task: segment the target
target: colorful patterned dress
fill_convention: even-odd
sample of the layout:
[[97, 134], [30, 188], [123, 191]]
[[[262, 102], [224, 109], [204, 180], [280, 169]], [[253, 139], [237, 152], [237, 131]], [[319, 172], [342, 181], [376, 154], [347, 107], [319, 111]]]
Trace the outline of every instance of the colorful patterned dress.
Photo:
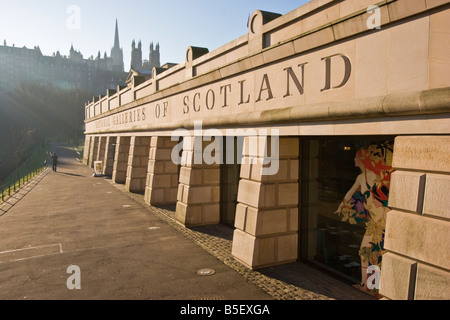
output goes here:
[[[347, 221], [352, 224], [359, 224], [364, 225], [366, 231], [363, 237], [370, 237], [369, 246], [361, 246], [359, 253], [362, 262], [366, 262], [370, 266], [378, 266], [381, 271], [382, 257], [384, 250], [384, 243], [386, 220], [386, 212], [389, 211], [388, 204], [388, 199], [391, 173], [393, 173], [392, 164], [393, 147], [391, 143], [386, 143], [378, 145], [372, 145], [365, 149], [358, 151], [357, 155], [363, 164], [367, 191], [364, 192], [358, 191], [354, 193], [350, 201], [344, 201], [344, 206], [341, 212], [343, 216], [342, 221]], [[369, 183], [367, 180], [368, 170], [377, 177]]]

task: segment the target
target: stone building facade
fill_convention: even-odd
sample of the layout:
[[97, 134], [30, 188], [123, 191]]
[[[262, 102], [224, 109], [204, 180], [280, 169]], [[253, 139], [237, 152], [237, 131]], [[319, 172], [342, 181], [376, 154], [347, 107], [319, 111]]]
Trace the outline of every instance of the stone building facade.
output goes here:
[[147, 203], [154, 206], [170, 204], [174, 206], [176, 220], [187, 227], [223, 223], [234, 227], [232, 254], [236, 260], [253, 269], [299, 261], [304, 261], [353, 283], [362, 290], [391, 299], [449, 299], [450, 275], [449, 237], [450, 217], [448, 194], [450, 187], [450, 0], [406, 0], [362, 1], [314, 0], [285, 15], [256, 11], [250, 16], [248, 33], [211, 52], [205, 48], [192, 46], [187, 49], [185, 62], [170, 68], [154, 68], [150, 79], [131, 78], [126, 87], [119, 87], [100, 99], [86, 103], [86, 136], [84, 162], [93, 167], [95, 161], [101, 161], [105, 175], [111, 176], [114, 182], [125, 184], [128, 191], [144, 193]]
[[151, 71], [155, 68], [161, 67], [160, 58], [160, 46], [158, 42], [154, 48], [153, 42], [150, 43], [149, 52], [149, 58], [143, 60], [142, 51], [142, 44], [139, 40], [137, 47], [134, 39], [132, 43], [131, 54], [131, 68], [137, 70], [144, 70]]
[[103, 94], [108, 88], [116, 88], [118, 84], [125, 85], [127, 74], [124, 70], [124, 64], [123, 51], [120, 45], [118, 23], [116, 19], [115, 30], [114, 45], [111, 50], [111, 56], [106, 55], [106, 51], [102, 57], [99, 50], [97, 57], [92, 57], [85, 59], [80, 51], [75, 50], [72, 44], [69, 52], [69, 56], [62, 56], [59, 51], [50, 56], [43, 55], [39, 47], [35, 47], [32, 49], [24, 47], [8, 46], [5, 40], [0, 48], [0, 72], [2, 76], [0, 80], [0, 92], [14, 89], [16, 85], [23, 81], [34, 81], [44, 84], [48, 84], [56, 88], [67, 89], [83, 89], [96, 94]]

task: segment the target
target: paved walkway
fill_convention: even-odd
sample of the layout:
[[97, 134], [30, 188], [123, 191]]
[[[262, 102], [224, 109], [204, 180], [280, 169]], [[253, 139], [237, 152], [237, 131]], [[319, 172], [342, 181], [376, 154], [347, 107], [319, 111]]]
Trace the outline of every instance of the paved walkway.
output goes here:
[[[114, 184], [110, 179], [93, 177], [91, 169], [76, 160], [77, 154], [69, 148], [54, 146], [60, 160], [56, 174], [49, 168], [36, 177], [0, 207], [0, 299], [37, 299], [54, 300], [58, 299], [185, 300], [288, 300], [372, 299], [359, 291], [301, 263], [297, 263], [255, 271], [251, 271], [235, 261], [231, 254], [232, 229], [223, 225], [193, 228], [186, 228], [176, 223], [170, 208], [156, 208], [145, 205], [142, 195], [125, 192], [122, 185]], [[68, 266], [79, 266], [81, 290], [69, 290], [66, 283], [75, 284], [73, 279], [76, 274], [68, 273]], [[213, 269], [215, 274], [207, 276], [197, 274], [201, 269]]]

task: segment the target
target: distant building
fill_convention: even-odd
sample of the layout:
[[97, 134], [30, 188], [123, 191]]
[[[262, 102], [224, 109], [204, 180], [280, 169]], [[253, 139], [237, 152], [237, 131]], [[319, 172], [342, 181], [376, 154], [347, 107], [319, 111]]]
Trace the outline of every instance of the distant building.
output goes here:
[[132, 43], [131, 60], [131, 68], [141, 69], [142, 67], [142, 46], [141, 41], [139, 41], [137, 49], [135, 45], [135, 41], [134, 39]]
[[66, 89], [85, 89], [90, 91], [95, 94], [103, 93], [108, 89], [115, 89], [119, 85], [125, 85], [125, 83], [128, 73], [124, 71], [123, 49], [120, 48], [119, 37], [118, 24], [116, 19], [114, 44], [109, 58], [105, 52], [102, 58], [99, 50], [97, 57], [92, 56], [87, 59], [85, 59], [80, 51], [76, 51], [72, 45], [70, 49], [69, 56], [62, 56], [59, 51], [50, 56], [44, 56], [38, 46], [31, 49], [25, 47], [21, 48], [7, 45], [5, 40], [2, 47], [0, 44], [0, 79], [0, 92], [13, 89], [16, 85], [22, 81], [38, 81], [56, 87]]
[[118, 23], [116, 18], [115, 33], [114, 46], [111, 50], [111, 65], [110, 67], [111, 71], [118, 72], [123, 72], [124, 70], [123, 54], [123, 50], [120, 47], [119, 38], [118, 27]]
[[150, 43], [149, 52], [149, 59], [142, 61], [142, 45], [140, 40], [137, 47], [136, 47], [134, 39], [132, 43], [131, 64], [132, 69], [152, 71], [154, 67], [158, 68], [161, 67], [160, 58], [160, 46], [157, 42], [155, 48], [153, 42]]

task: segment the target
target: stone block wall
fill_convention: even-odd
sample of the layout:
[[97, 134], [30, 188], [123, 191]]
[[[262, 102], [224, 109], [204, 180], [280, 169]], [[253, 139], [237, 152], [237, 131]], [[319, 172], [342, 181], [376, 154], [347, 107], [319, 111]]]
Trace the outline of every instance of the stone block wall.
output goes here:
[[[241, 166], [241, 178], [238, 194], [238, 204], [236, 209], [235, 228], [232, 253], [236, 259], [252, 269], [285, 263], [297, 260], [298, 252], [298, 207], [299, 151], [299, 139], [291, 137], [279, 137], [279, 160], [272, 160], [280, 162], [278, 172], [274, 175], [265, 175], [261, 169], [268, 166], [263, 164], [263, 159], [268, 156], [267, 150], [259, 150], [248, 146], [254, 143], [255, 137], [245, 137], [244, 144], [243, 160]], [[258, 139], [266, 139], [266, 147], [272, 145], [270, 138], [263, 138]]]
[[393, 210], [388, 213], [385, 238], [385, 248], [388, 252], [384, 254], [381, 275], [381, 282], [380, 293], [387, 298], [392, 299], [424, 300], [433, 299], [450, 300], [450, 202], [449, 198], [450, 190], [450, 136], [403, 136], [395, 139], [393, 166], [397, 171], [392, 175], [389, 199], [389, 205]]
[[[175, 217], [178, 222], [186, 226], [191, 226], [217, 224], [220, 222], [220, 164], [206, 164], [200, 152], [204, 151], [205, 143], [197, 140], [203, 137], [195, 137], [191, 139], [185, 139], [183, 143], [183, 151], [180, 172], [177, 199], [177, 204]], [[195, 140], [202, 145], [202, 150], [194, 150]], [[196, 163], [195, 158], [201, 159], [200, 163]]]
[[126, 179], [128, 164], [128, 159], [130, 146], [130, 142], [131, 138], [124, 136], [119, 136], [116, 141], [116, 145], [112, 177], [112, 182], [124, 184]]
[[99, 142], [100, 137], [96, 137], [94, 135], [91, 139], [89, 153], [88, 166], [92, 168], [94, 168], [94, 162], [97, 161], [97, 156], [98, 152]]
[[105, 151], [106, 147], [107, 137], [99, 137], [98, 140], [98, 148], [97, 152], [95, 156], [95, 161], [102, 161], [102, 168], [104, 165]]
[[112, 176], [113, 169], [114, 163], [114, 159], [116, 143], [117, 138], [109, 136], [108, 138], [107, 136], [105, 147], [104, 158], [103, 175], [108, 176]]
[[91, 136], [86, 136], [85, 139], [84, 147], [83, 158], [83, 163], [86, 165], [88, 165], [90, 157], [90, 146], [92, 138]]
[[150, 154], [148, 162], [148, 166], [145, 193], [145, 201], [152, 205], [156, 205], [175, 204], [177, 201], [178, 183], [179, 173], [178, 165], [173, 162], [171, 158], [171, 154], [173, 149], [177, 143], [176, 141], [171, 141], [171, 137], [152, 137], [150, 145]]
[[141, 192], [145, 191], [148, 163], [149, 159], [150, 145], [151, 137], [131, 137], [129, 150], [127, 172], [126, 178], [125, 185], [126, 190], [130, 192]]

